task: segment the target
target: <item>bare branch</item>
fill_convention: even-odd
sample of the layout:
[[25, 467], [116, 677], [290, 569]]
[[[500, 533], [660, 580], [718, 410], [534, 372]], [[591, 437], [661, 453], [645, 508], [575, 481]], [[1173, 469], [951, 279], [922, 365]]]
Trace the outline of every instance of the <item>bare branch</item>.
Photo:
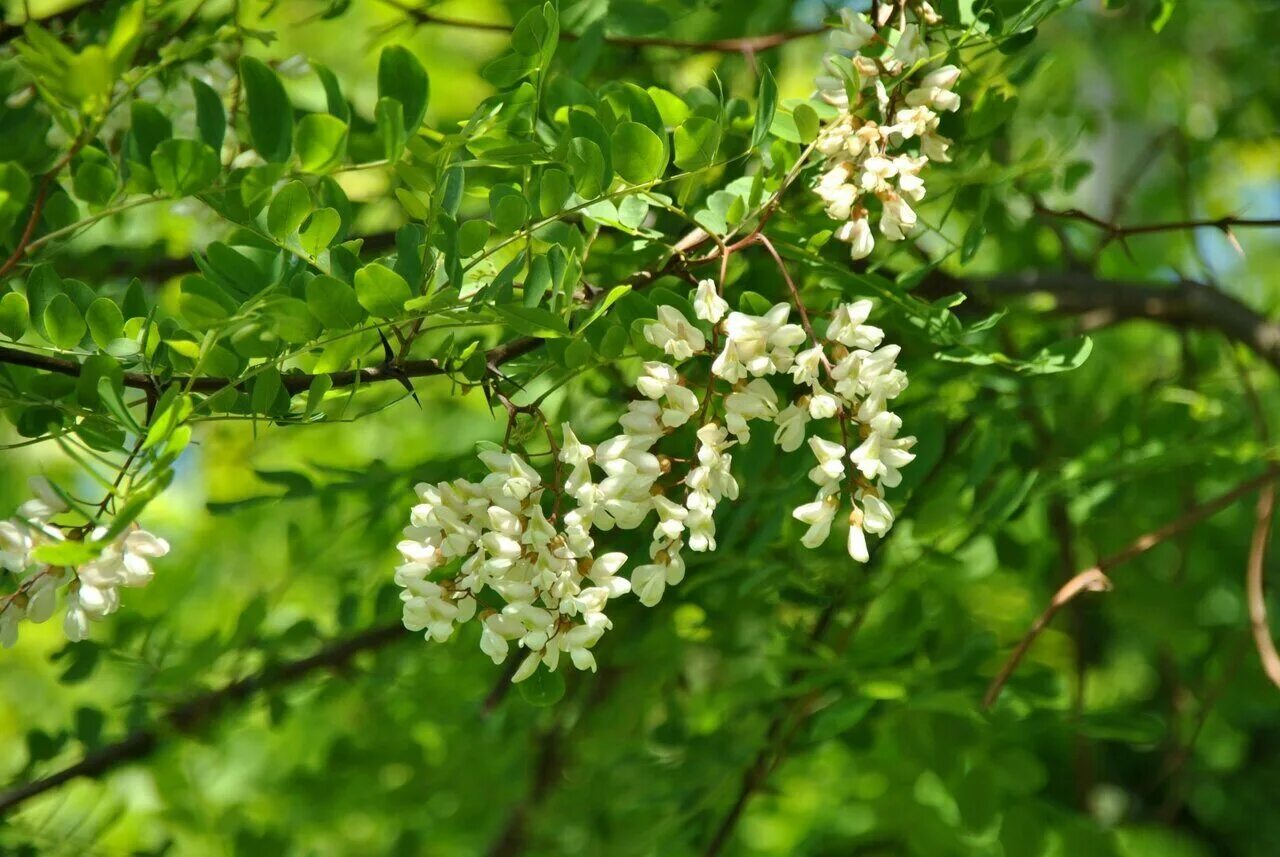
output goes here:
[[[602, 38], [605, 43], [633, 47], [654, 46], [688, 50], [731, 53], [742, 53], [749, 56], [759, 51], [780, 46], [793, 40], [826, 32], [826, 27], [809, 27], [760, 35], [699, 41], [662, 37], [639, 37], [607, 35]], [[514, 30], [513, 25], [450, 18], [394, 0], [378, 0], [384, 4], [399, 10], [418, 25], [430, 25], [508, 34]], [[581, 37], [573, 32], [560, 32], [559, 39], [573, 42]]]
[[1056, 592], [1049, 605], [1031, 626], [989, 686], [982, 700], [982, 708], [989, 708], [995, 701], [1033, 643], [1060, 610], [1083, 592], [1107, 591], [1111, 584], [1106, 572], [1133, 559], [1165, 541], [1224, 509], [1240, 498], [1264, 486], [1270, 486], [1280, 474], [1276, 467], [1270, 467], [1261, 474], [1210, 500], [1200, 504], [1182, 516], [1138, 538], [1121, 550], [1098, 561], [1093, 567], [1079, 573]]
[[156, 750], [172, 733], [189, 734], [234, 704], [242, 702], [263, 691], [300, 680], [317, 671], [342, 667], [358, 654], [382, 648], [398, 640], [408, 638], [400, 622], [371, 629], [328, 645], [311, 656], [268, 667], [257, 673], [195, 697], [169, 710], [155, 725], [135, 730], [119, 741], [88, 753], [80, 761], [53, 774], [0, 793], [0, 817], [28, 800], [78, 778], [100, 776], [122, 765], [144, 758]]

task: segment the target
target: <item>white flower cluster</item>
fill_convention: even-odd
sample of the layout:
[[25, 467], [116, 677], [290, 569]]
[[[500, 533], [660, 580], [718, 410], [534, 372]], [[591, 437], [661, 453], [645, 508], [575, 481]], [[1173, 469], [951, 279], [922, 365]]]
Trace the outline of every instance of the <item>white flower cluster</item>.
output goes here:
[[871, 42], [888, 43], [881, 29], [862, 15], [843, 10], [844, 27], [831, 35], [831, 49], [824, 59], [825, 73], [816, 80], [819, 96], [842, 112], [820, 131], [816, 147], [828, 160], [815, 190], [825, 205], [828, 216], [842, 222], [835, 237], [850, 244], [852, 259], [866, 258], [875, 246], [867, 203], [874, 198], [879, 204], [879, 231], [886, 240], [899, 241], [907, 237], [918, 221], [911, 203], [925, 198], [925, 186], [920, 174], [930, 161], [947, 162], [950, 140], [938, 133], [940, 111], [957, 111], [961, 98], [952, 91], [961, 72], [953, 64], [927, 71], [922, 67], [936, 51], [926, 43], [923, 28], [940, 20], [926, 2], [902, 10], [896, 42], [877, 57], [860, 53]]
[[[64, 567], [38, 563], [34, 555], [38, 548], [64, 541], [68, 535], [51, 520], [69, 509], [45, 479], [32, 479], [31, 486], [36, 497], [21, 505], [12, 519], [0, 521], [0, 569], [18, 577], [17, 590], [0, 598], [0, 647], [9, 648], [18, 640], [19, 624], [23, 619], [40, 624], [55, 615], [58, 590], [67, 587], [63, 629], [70, 640], [79, 642], [88, 636], [90, 623], [113, 613], [120, 607], [119, 588], [145, 586], [154, 576], [149, 560], [168, 554], [168, 542], [134, 526], [109, 542], [101, 544], [97, 556], [77, 567]], [[89, 542], [103, 542], [109, 530], [100, 526], [85, 536]]]
[[[685, 577], [684, 549], [700, 552], [716, 550], [715, 510], [721, 502], [739, 497], [729, 449], [749, 440], [752, 421], [772, 422], [775, 442], [788, 452], [802, 445], [810, 420], [839, 419], [842, 437], [853, 428], [863, 440], [855, 450], [814, 436], [809, 442], [820, 460], [811, 475], [820, 488], [817, 500], [798, 509], [795, 515], [810, 526], [802, 542], [812, 548], [825, 540], [842, 498], [846, 456], [858, 474], [850, 477], [850, 554], [860, 562], [868, 559], [864, 532], [884, 534], [894, 518], [877, 485], [896, 486], [900, 468], [912, 460], [913, 438], [897, 438], [900, 421], [885, 405], [906, 387], [906, 374], [894, 366], [899, 347], [882, 345], [883, 331], [865, 324], [872, 304], [863, 300], [837, 309], [822, 342], [809, 342], [804, 326], [789, 322], [790, 306], [782, 302], [760, 317], [731, 311], [710, 279], [698, 284], [693, 303], [696, 317], [713, 328], [711, 336], [674, 306], [659, 306], [657, 321], [644, 326], [644, 338], [670, 360], [646, 362], [636, 384], [641, 397], [631, 402], [619, 421], [623, 431], [593, 446], [582, 442], [567, 423], [556, 456], [556, 482], [550, 485], [521, 455], [490, 450], [479, 453], [488, 474], [477, 483], [465, 479], [417, 486], [418, 500], [399, 550], [405, 562], [396, 571], [406, 627], [439, 642], [449, 638], [457, 625], [478, 617], [482, 625], [480, 648], [498, 664], [507, 659], [513, 644], [528, 651], [512, 680], [523, 681], [542, 663], [554, 671], [566, 655], [579, 670], [597, 667], [591, 649], [612, 625], [606, 613], [609, 601], [632, 591], [645, 606], [652, 606]], [[618, 575], [629, 558], [619, 551], [596, 554], [595, 533], [639, 528], [652, 515], [656, 520], [646, 558], [625, 578]], [[656, 451], [660, 441], [686, 424], [697, 425], [693, 459], [673, 459]], [[724, 343], [710, 364], [706, 393], [700, 398], [678, 365], [698, 357], [710, 357], [709, 341], [718, 345]], [[782, 409], [773, 376], [802, 390]], [[683, 475], [673, 472], [673, 463], [684, 460], [690, 465]], [[727, 392], [715, 389], [717, 379], [731, 386]], [[563, 501], [574, 505], [561, 515]], [[553, 499], [549, 515], [543, 500]]]

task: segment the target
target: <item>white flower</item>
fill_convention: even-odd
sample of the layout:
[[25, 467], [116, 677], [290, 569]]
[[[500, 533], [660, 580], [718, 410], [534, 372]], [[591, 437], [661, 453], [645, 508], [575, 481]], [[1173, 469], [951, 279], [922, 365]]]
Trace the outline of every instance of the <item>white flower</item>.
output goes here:
[[809, 417], [807, 410], [793, 403], [789, 405], [779, 413], [775, 419], [777, 427], [774, 436], [774, 441], [786, 452], [796, 451], [803, 442], [805, 437], [805, 430]]
[[818, 462], [817, 466], [810, 470], [809, 479], [820, 486], [827, 486], [838, 482], [843, 476], [845, 472], [843, 462], [846, 451], [842, 445], [815, 436], [809, 438], [809, 444]]
[[793, 517], [809, 526], [801, 541], [804, 546], [812, 549], [817, 547], [826, 541], [839, 503], [839, 495], [835, 493], [819, 494], [818, 499], [795, 508]]
[[797, 353], [794, 358], [790, 371], [794, 382], [798, 385], [811, 385], [817, 382], [824, 357], [824, 351], [820, 344], [813, 347]]
[[891, 192], [886, 194], [881, 198], [883, 209], [880, 225], [881, 233], [888, 239], [894, 241], [903, 240], [916, 224], [917, 216], [907, 203], [898, 195]]
[[874, 248], [874, 239], [867, 216], [860, 216], [846, 222], [839, 227], [836, 233], [837, 239], [850, 244], [850, 255], [853, 260], [859, 260], [868, 257]]
[[815, 420], [828, 419], [835, 416], [840, 411], [840, 402], [836, 397], [815, 385], [814, 394], [810, 397], [808, 405], [809, 416]]
[[850, 348], [870, 350], [877, 349], [884, 337], [884, 331], [877, 327], [866, 324], [874, 304], [869, 300], [864, 299], [839, 306], [833, 315], [826, 333], [827, 338]]
[[857, 51], [869, 43], [876, 33], [875, 29], [867, 19], [862, 15], [846, 8], [840, 10], [842, 29], [834, 30], [831, 35], [830, 42], [832, 48], [836, 50], [851, 51]]
[[717, 292], [715, 281], [711, 279], [704, 279], [698, 282], [694, 300], [694, 308], [695, 314], [698, 318], [713, 324], [719, 323], [728, 310], [728, 304]]
[[928, 57], [929, 52], [918, 26], [912, 22], [904, 26], [894, 49], [894, 57], [908, 67]]
[[678, 362], [689, 359], [696, 353], [703, 351], [706, 345], [704, 336], [700, 330], [686, 319], [680, 311], [670, 305], [661, 305], [657, 307], [658, 320], [644, 327], [644, 337], [651, 344], [661, 349]]
[[751, 381], [744, 389], [730, 394], [725, 400], [726, 426], [743, 444], [750, 440], [748, 421], [758, 419], [772, 419], [777, 413], [777, 395], [767, 381], [758, 378]]
[[860, 446], [850, 453], [850, 460], [866, 479], [879, 478], [886, 487], [894, 487], [902, 481], [899, 469], [914, 460], [915, 455], [909, 451], [917, 440], [913, 437], [898, 438], [897, 434], [901, 427], [901, 419], [890, 412], [882, 412], [870, 421], [870, 432]]

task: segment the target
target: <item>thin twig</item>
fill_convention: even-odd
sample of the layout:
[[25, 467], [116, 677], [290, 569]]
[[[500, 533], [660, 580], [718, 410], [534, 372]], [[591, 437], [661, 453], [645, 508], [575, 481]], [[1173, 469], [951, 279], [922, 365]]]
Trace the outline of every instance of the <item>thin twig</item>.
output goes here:
[[78, 778], [100, 776], [122, 765], [144, 758], [154, 752], [172, 733], [189, 734], [233, 704], [245, 701], [260, 692], [297, 681], [317, 671], [345, 666], [358, 653], [380, 649], [398, 640], [408, 638], [400, 622], [371, 629], [328, 645], [309, 657], [270, 666], [251, 676], [229, 683], [221, 688], [198, 695], [171, 709], [154, 725], [135, 730], [121, 740], [88, 753], [78, 762], [50, 775], [0, 793], [0, 817], [30, 799]]
[[[760, 35], [707, 40], [691, 40], [663, 37], [604, 35], [601, 40], [609, 44], [634, 47], [667, 47], [686, 50], [750, 54], [780, 46], [790, 41], [823, 33], [826, 27], [809, 27]], [[513, 31], [513, 25], [460, 19], [444, 16], [394, 0], [378, 0], [384, 4], [399, 10], [419, 25], [431, 25], [507, 34]], [[577, 33], [561, 32], [559, 38], [565, 41], [574, 41], [581, 38]]]
[[1057, 591], [1047, 608], [1034, 622], [990, 684], [982, 700], [982, 708], [989, 708], [995, 701], [1031, 646], [1059, 611], [1074, 598], [1087, 591], [1105, 591], [1111, 587], [1106, 572], [1129, 561], [1227, 507], [1240, 498], [1264, 486], [1272, 484], [1280, 473], [1275, 467], [1270, 467], [1263, 473], [1200, 505], [1176, 519], [1138, 538], [1119, 551], [1098, 561], [1093, 567], [1078, 574]]

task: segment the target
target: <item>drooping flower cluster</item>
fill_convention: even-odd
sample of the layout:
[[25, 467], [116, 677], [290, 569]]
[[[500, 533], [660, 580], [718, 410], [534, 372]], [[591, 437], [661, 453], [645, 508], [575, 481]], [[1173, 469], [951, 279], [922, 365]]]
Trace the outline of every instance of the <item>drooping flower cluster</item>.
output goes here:
[[32, 479], [31, 484], [35, 497], [21, 505], [13, 517], [0, 522], [0, 569], [17, 577], [16, 589], [0, 598], [0, 645], [7, 649], [17, 641], [20, 621], [45, 622], [57, 612], [59, 589], [67, 588], [63, 628], [69, 640], [80, 641], [88, 636], [90, 624], [115, 612], [120, 606], [119, 588], [145, 586], [154, 576], [149, 560], [165, 556], [170, 548], [166, 541], [136, 526], [128, 528], [110, 541], [105, 541], [109, 529], [97, 526], [83, 538], [98, 548], [95, 557], [78, 566], [57, 566], [39, 562], [35, 553], [40, 547], [64, 542], [68, 536], [64, 529], [52, 523], [53, 518], [69, 510], [67, 505], [45, 479]]
[[[926, 190], [921, 174], [930, 161], [947, 162], [950, 140], [938, 133], [941, 112], [955, 112], [961, 100], [953, 90], [961, 72], [953, 64], [927, 70], [928, 59], [941, 51], [926, 43], [925, 30], [940, 19], [927, 2], [913, 2], [900, 9], [895, 31], [887, 19], [872, 23], [863, 15], [842, 10], [844, 27], [832, 33], [830, 50], [824, 58], [825, 73], [817, 79], [818, 95], [841, 112], [822, 128], [815, 146], [827, 159], [824, 172], [815, 188], [831, 218], [842, 222], [835, 237], [850, 244], [852, 259], [866, 258], [875, 248], [871, 222], [874, 207], [879, 209], [879, 232], [888, 241], [900, 241], [909, 235], [918, 221], [911, 203], [923, 200]], [[876, 55], [862, 52], [870, 45], [884, 48]], [[883, 3], [882, 11], [892, 12], [896, 5]]]
[[[696, 323], [674, 306], [659, 306], [656, 320], [643, 328], [644, 339], [668, 359], [645, 362], [635, 385], [639, 395], [619, 418], [621, 433], [592, 445], [582, 442], [567, 423], [556, 447], [556, 479], [550, 484], [519, 454], [490, 450], [479, 453], [488, 474], [477, 483], [463, 479], [417, 487], [418, 499], [399, 549], [405, 561], [397, 570], [405, 626], [439, 642], [449, 638], [457, 626], [477, 617], [482, 624], [480, 648], [498, 664], [516, 647], [528, 651], [513, 677], [523, 681], [542, 663], [554, 671], [565, 656], [579, 669], [596, 669], [591, 649], [612, 624], [606, 613], [609, 601], [631, 592], [646, 606], [656, 605], [685, 575], [684, 549], [701, 552], [716, 550], [715, 509], [739, 496], [730, 449], [750, 439], [752, 422], [772, 423], [774, 442], [790, 453], [802, 445], [813, 421], [830, 421], [829, 433], [858, 433], [856, 449], [815, 435], [808, 440], [819, 461], [810, 475], [819, 486], [818, 498], [795, 512], [810, 528], [801, 541], [811, 548], [825, 541], [846, 491], [850, 505], [849, 553], [857, 561], [868, 560], [865, 533], [884, 534], [894, 517], [879, 488], [899, 483], [898, 469], [911, 461], [914, 438], [898, 438], [900, 422], [885, 406], [906, 387], [906, 375], [894, 365], [899, 347], [882, 344], [884, 332], [865, 323], [872, 303], [861, 301], [836, 309], [823, 339], [813, 342], [803, 325], [790, 322], [791, 306], [781, 302], [760, 316], [731, 311], [712, 280], [703, 280], [692, 298]], [[651, 518], [655, 521], [647, 553], [624, 578], [620, 573], [630, 557], [616, 551], [597, 554], [597, 533], [638, 528]], [[688, 424], [696, 441], [677, 458], [658, 451], [662, 443]], [[694, 384], [685, 363], [697, 360], [709, 379]]]

